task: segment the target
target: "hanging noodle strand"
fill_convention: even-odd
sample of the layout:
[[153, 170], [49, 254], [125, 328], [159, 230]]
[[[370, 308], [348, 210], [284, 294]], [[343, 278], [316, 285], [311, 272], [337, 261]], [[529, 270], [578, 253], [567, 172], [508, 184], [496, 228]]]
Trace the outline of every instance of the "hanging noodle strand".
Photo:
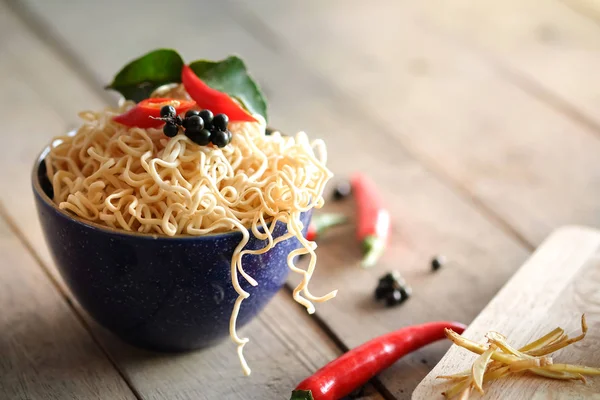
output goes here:
[[[337, 291], [321, 296], [312, 295], [307, 287], [316, 266], [315, 244], [302, 236], [301, 212], [324, 206], [323, 189], [332, 175], [326, 166], [326, 149], [321, 140], [311, 142], [303, 131], [292, 138], [276, 133], [266, 136], [264, 119], [257, 115], [258, 123], [230, 123], [233, 138], [231, 144], [221, 149], [211, 146], [199, 146], [182, 134], [169, 139], [158, 129], [128, 128], [113, 121], [113, 117], [135, 106], [130, 102], [124, 102], [121, 106], [97, 112], [87, 111], [79, 115], [85, 121], [75, 135], [58, 137], [53, 140], [46, 162], [48, 174], [54, 188], [54, 200], [59, 206], [83, 219], [126, 231], [172, 236], [179, 235], [200, 235], [237, 231], [242, 233], [242, 240], [236, 248], [231, 261], [231, 280], [238, 295], [230, 319], [230, 336], [237, 345], [238, 356], [245, 374], [251, 374], [242, 349], [249, 339], [238, 337], [236, 323], [242, 301], [250, 295], [240, 285], [239, 276], [254, 286], [259, 283], [243, 270], [242, 259], [245, 254], [263, 254], [285, 239], [297, 238], [302, 246], [288, 255], [287, 264], [291, 270], [301, 275], [302, 279], [292, 296], [312, 314], [315, 310], [313, 302], [322, 302], [334, 297]], [[251, 235], [268, 242], [264, 248], [255, 250], [245, 249]], [[309, 253], [310, 261], [306, 270], [294, 265], [294, 256]], [[287, 225], [287, 233], [273, 238], [273, 230], [278, 221]]]

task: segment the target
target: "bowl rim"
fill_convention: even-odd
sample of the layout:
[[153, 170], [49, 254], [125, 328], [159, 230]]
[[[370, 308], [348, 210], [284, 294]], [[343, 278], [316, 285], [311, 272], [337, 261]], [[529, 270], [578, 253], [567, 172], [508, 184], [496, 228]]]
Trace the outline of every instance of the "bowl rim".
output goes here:
[[[242, 231], [234, 231], [201, 235], [194, 235], [178, 234], [171, 236], [163, 234], [153, 233], [146, 233], [131, 231], [127, 231], [122, 229], [114, 228], [91, 221], [87, 221], [64, 210], [59, 208], [57, 204], [48, 196], [41, 186], [38, 172], [50, 150], [52, 142], [43, 148], [36, 158], [32, 169], [31, 180], [34, 193], [45, 205], [50, 207], [54, 212], [70, 222], [84, 227], [88, 229], [99, 231], [105, 234], [110, 235], [129, 237], [135, 237], [139, 239], [184, 240], [198, 240], [207, 239], [214, 240], [230, 238], [233, 236], [242, 236]], [[253, 234], [249, 228], [250, 235]]]

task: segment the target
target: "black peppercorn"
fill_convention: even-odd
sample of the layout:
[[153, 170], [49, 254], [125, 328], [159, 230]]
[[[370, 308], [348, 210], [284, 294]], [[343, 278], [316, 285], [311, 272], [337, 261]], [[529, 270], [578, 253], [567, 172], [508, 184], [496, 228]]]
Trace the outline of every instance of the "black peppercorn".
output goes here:
[[205, 109], [205, 110], [200, 111], [198, 115], [203, 119], [205, 128], [210, 130], [212, 126], [213, 118], [213, 113], [209, 110]]
[[385, 299], [386, 301], [386, 305], [389, 306], [393, 306], [401, 303], [402, 301], [402, 295], [400, 291], [395, 289], [388, 294]]
[[179, 130], [179, 127], [175, 124], [174, 123], [169, 121], [164, 125], [163, 129], [163, 133], [168, 137], [172, 137], [176, 136]]
[[412, 289], [411, 288], [407, 286], [404, 286], [399, 289], [401, 296], [401, 302], [402, 302], [406, 300], [410, 297], [412, 293]]
[[188, 110], [185, 115], [185, 118], [188, 118], [192, 116], [196, 116], [200, 114], [200, 112], [196, 110]]
[[215, 145], [221, 148], [225, 147], [228, 143], [229, 138], [227, 133], [223, 131], [218, 130], [214, 130], [211, 134], [211, 142]]
[[402, 277], [397, 271], [393, 271], [393, 272], [388, 273], [383, 276], [379, 279], [379, 284], [385, 286], [397, 286], [405, 283], [403, 278]]
[[173, 106], [169, 105], [164, 105], [160, 110], [160, 114], [161, 118], [174, 118], [176, 115], [176, 110]]
[[438, 270], [445, 264], [446, 260], [444, 256], [435, 256], [431, 261], [431, 268], [433, 271], [437, 271]]
[[191, 140], [195, 143], [199, 145], [204, 146], [208, 145], [211, 141], [211, 137], [212, 135], [210, 131], [206, 129], [203, 129], [199, 131], [192, 131], [186, 130], [185, 134]]
[[190, 133], [195, 132], [199, 132], [204, 129], [204, 123], [203, 119], [199, 116], [198, 115], [194, 115], [187, 118], [186, 117], [186, 122], [185, 129], [186, 127], [186, 132], [189, 131]]
[[216, 129], [223, 131], [227, 131], [228, 125], [229, 120], [227, 115], [223, 114], [218, 114], [213, 117], [212, 122], [212, 126]]
[[391, 286], [381, 286], [381, 285], [376, 288], [375, 293], [375, 299], [378, 300], [382, 300], [386, 298], [395, 289]]

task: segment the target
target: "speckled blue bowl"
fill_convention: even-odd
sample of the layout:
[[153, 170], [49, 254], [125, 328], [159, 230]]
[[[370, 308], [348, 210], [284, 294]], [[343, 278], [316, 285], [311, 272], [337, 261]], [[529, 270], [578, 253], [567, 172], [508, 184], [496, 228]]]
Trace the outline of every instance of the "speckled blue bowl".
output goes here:
[[[183, 351], [205, 347], [228, 337], [230, 314], [237, 296], [231, 283], [230, 262], [234, 250], [243, 236], [237, 232], [196, 237], [192, 236], [169, 237], [126, 232], [83, 221], [67, 212], [60, 210], [52, 200], [52, 187], [46, 176], [46, 169], [43, 160], [49, 149], [45, 149], [35, 164], [32, 175], [32, 185], [38, 213], [46, 240], [58, 269], [79, 302], [94, 319], [126, 342], [140, 347], [162, 351]], [[238, 328], [249, 322], [268, 302], [283, 285], [288, 274], [287, 259], [289, 252], [299, 247], [299, 242], [294, 238], [279, 244], [273, 249], [259, 256], [245, 255], [243, 261], [244, 269], [260, 283], [253, 288], [240, 277], [241, 286], [251, 294], [242, 304], [238, 319]], [[262, 248], [265, 243], [252, 236], [247, 248]], [[276, 237], [286, 233], [286, 225], [279, 223], [274, 231]], [[306, 227], [310, 218], [310, 212], [301, 216]]]

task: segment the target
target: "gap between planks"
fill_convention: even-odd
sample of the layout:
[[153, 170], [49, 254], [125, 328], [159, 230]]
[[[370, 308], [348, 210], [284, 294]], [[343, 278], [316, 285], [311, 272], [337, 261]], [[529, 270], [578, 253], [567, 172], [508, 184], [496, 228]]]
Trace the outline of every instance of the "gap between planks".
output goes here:
[[[510, 83], [534, 99], [544, 104], [552, 110], [564, 115], [584, 128], [596, 138], [600, 140], [600, 124], [592, 117], [555, 91], [545, 85], [530, 78], [517, 68], [512, 67], [490, 51], [486, 50], [481, 46], [460, 36], [460, 34], [454, 32], [450, 29], [439, 26], [434, 26], [428, 23], [426, 27], [438, 36], [443, 36], [453, 41], [457, 44], [472, 51], [476, 55], [495, 71], [506, 81]], [[578, 11], [570, 3], [577, 0], [557, 0], [562, 2], [575, 11]]]
[[[440, 165], [440, 171], [431, 171], [431, 168], [427, 164], [422, 162], [419, 158], [414, 155], [419, 153], [415, 151], [409, 151], [412, 158], [416, 160], [419, 164], [423, 165], [433, 173], [444, 186], [450, 186], [451, 191], [456, 191], [457, 188], [448, 184], [453, 182], [453, 180], [448, 178], [444, 179], [443, 174], [440, 180], [440, 175], [443, 170]], [[342, 92], [334, 86], [327, 82], [320, 76], [316, 76], [319, 83], [324, 85], [328, 90], [329, 93], [333, 93], [336, 100], [341, 103], [348, 109], [348, 104], [346, 103], [346, 99]], [[380, 127], [376, 127], [378, 130], [389, 133], [387, 135], [393, 138], [393, 141], [400, 143], [401, 147], [406, 148], [408, 144], [405, 143], [396, 138], [385, 126]], [[467, 198], [469, 205], [479, 201], [476, 197], [463, 193], [461, 193], [459, 197], [463, 198]], [[479, 211], [486, 219], [490, 220], [490, 215], [481, 212], [481, 207], [485, 207], [485, 204], [481, 203], [478, 209], [477, 205], [474, 209]], [[496, 221], [492, 220], [492, 225], [496, 226], [503, 223], [503, 220], [498, 216]], [[95, 91], [99, 89], [99, 85], [92, 84], [89, 80], [83, 81], [90, 86], [92, 86]], [[36, 31], [37, 35], [51, 36], [51, 29], [48, 29], [49, 33]], [[394, 398], [387, 390], [383, 394], [388, 398]], [[515, 233], [517, 236], [519, 232], [515, 232], [506, 236], [511, 237], [515, 237]], [[521, 242], [529, 249], [532, 248], [531, 244]], [[331, 337], [331, 329], [327, 329], [327, 334]], [[310, 73], [311, 77], [315, 79], [315, 73]], [[51, 40], [48, 47], [52, 48], [53, 44]], [[322, 325], [327, 326], [323, 321], [320, 321]], [[378, 387], [382, 393], [381, 386], [381, 383]], [[359, 108], [355, 103], [353, 107]], [[500, 231], [505, 231], [501, 226]], [[272, 43], [269, 47], [273, 47]], [[275, 43], [277, 39], [274, 39]], [[72, 57], [76, 59], [78, 57]], [[370, 118], [376, 120], [376, 118]], [[77, 64], [82, 64], [78, 62]], [[333, 337], [336, 339], [340, 339]]]
[[[484, 216], [495, 226], [513, 238], [520, 244], [532, 252], [536, 246], [498, 213], [480, 199], [463, 183], [445, 171], [444, 166], [434, 161], [429, 155], [420, 151], [409, 139], [401, 138], [393, 133], [386, 123], [380, 123], [377, 117], [370, 108], [366, 109], [347, 95], [343, 89], [323, 76], [297, 55], [287, 50], [282, 38], [257, 16], [252, 9], [243, 4], [227, 0], [226, 4], [233, 18], [247, 31], [266, 46], [294, 59], [307, 72], [323, 86], [327, 88], [330, 94], [353, 113], [360, 113], [368, 116], [373, 127], [397, 143], [416, 161], [422, 165], [430, 172], [439, 178], [440, 182], [452, 190], [469, 203]], [[522, 88], [526, 92], [530, 94], [528, 90]], [[598, 131], [600, 135], [600, 125]]]
[[[457, 189], [463, 191], [461, 194], [469, 200], [483, 214], [497, 224], [506, 224], [505, 229], [509, 231], [512, 235], [521, 235], [508, 224], [500, 217], [492, 211], [482, 202], [476, 197], [471, 194], [467, 189], [463, 188], [459, 185], [457, 186], [455, 181], [450, 177], [446, 176], [441, 166], [436, 164], [433, 160], [428, 160], [425, 163], [419, 156], [419, 152], [412, 149], [410, 145], [403, 140], [399, 140], [394, 137], [394, 140], [398, 142], [403, 147], [419, 162], [430, 170], [437, 176], [442, 178], [441, 181], [447, 183], [453, 183], [452, 188], [456, 191]], [[332, 89], [331, 91], [336, 94], [336, 98], [347, 101], [342, 92], [333, 85], [319, 77], [321, 82], [326, 83], [328, 88]], [[530, 249], [534, 247], [524, 239], [521, 237], [521, 243], [526, 245]], [[272, 39], [270, 44], [265, 44], [268, 46], [277, 46], [277, 39]], [[36, 32], [37, 34], [45, 37], [52, 36], [50, 35], [46, 35], [46, 32]], [[94, 90], [99, 89], [99, 85], [92, 85]], [[427, 164], [432, 163], [437, 170], [432, 168]], [[50, 43], [50, 48], [56, 48], [54, 44]], [[90, 84], [90, 81], [86, 78], [84, 81]], [[380, 129], [385, 132], [390, 132], [386, 129]], [[78, 62], [70, 66], [82, 64]], [[92, 75], [82, 73], [81, 76], [88, 75]], [[355, 104], [353, 104], [355, 108], [359, 107]], [[260, 35], [264, 37], [266, 35], [262, 34]], [[70, 52], [67, 48], [65, 51]], [[77, 67], [77, 71], [81, 72]]]
[[600, 26], [600, 8], [596, 0], [557, 0], [565, 5], [575, 12], [589, 19], [596, 24]]
[[[292, 58], [314, 79], [318, 80], [321, 85], [326, 88], [335, 100], [349, 109], [352, 113], [360, 112], [367, 115], [373, 127], [382, 132], [389, 138], [400, 145], [411, 157], [440, 180], [439, 181], [469, 203], [494, 225], [532, 252], [536, 246], [530, 241], [515, 227], [474, 194], [468, 187], [445, 171], [443, 166], [436, 162], [429, 156], [420, 150], [407, 139], [399, 137], [392, 132], [385, 123], [380, 123], [376, 115], [370, 110], [365, 110], [356, 101], [351, 101], [344, 91], [312, 68], [302, 58], [297, 56], [292, 52], [286, 50], [286, 45], [277, 33], [271, 29], [246, 5], [226, 0], [225, 4], [232, 17], [251, 35], [268, 48], [277, 53], [282, 53]], [[86, 67], [79, 57], [59, 40], [48, 25], [25, 5], [15, 0], [2, 0], [12, 9], [40, 40], [53, 49], [66, 61], [71, 69], [78, 73], [84, 82], [107, 101], [113, 100], [102, 88], [103, 86], [90, 69]]]
[[[372, 108], [362, 107], [359, 102], [355, 101], [337, 84], [329, 80], [296, 53], [287, 50], [285, 39], [260, 18], [246, 2], [237, 0], [227, 0], [226, 4], [233, 18], [254, 37], [265, 45], [292, 58], [325, 87], [341, 103], [353, 112], [368, 116], [372, 126], [382, 132], [401, 146], [409, 155], [437, 177], [448, 187], [470, 203], [491, 222], [532, 252], [536, 246], [519, 229], [504, 218], [483, 200], [459, 178], [454, 176], [431, 156], [424, 151], [407, 135], [400, 137], [385, 123], [380, 123]], [[594, 118], [549, 87], [532, 79], [517, 68], [513, 68], [496, 55], [473, 42], [463, 39], [459, 34], [441, 26], [434, 26], [429, 23], [426, 28], [439, 37], [445, 37], [471, 52], [498, 74], [499, 78], [517, 88], [533, 99], [581, 126], [595, 139], [600, 139], [600, 125]], [[564, 3], [582, 2], [587, 4], [591, 0], [558, 0]], [[600, 18], [600, 6], [594, 15]], [[593, 7], [588, 5], [588, 9]]]
[[[549, 88], [529, 78], [518, 70], [511, 68], [499, 58], [486, 51], [474, 43], [461, 40], [460, 36], [448, 29], [429, 25], [428, 28], [438, 36], [451, 37], [454, 41], [471, 50], [496, 71], [506, 80], [533, 98], [545, 104], [553, 110], [563, 114], [600, 138], [600, 125], [593, 118], [563, 97]], [[254, 37], [268, 47], [278, 52], [284, 52], [287, 47], [279, 35], [258, 17], [250, 7], [235, 0], [227, 0], [228, 8], [235, 19]], [[323, 84], [327, 86], [337, 98], [353, 108], [363, 110], [356, 102], [348, 101], [349, 97], [342, 90], [325, 78], [300, 57], [288, 51], [284, 54], [292, 57]], [[600, 24], [600, 7], [594, 8], [590, 0], [558, 0], [577, 12]], [[371, 119], [377, 121], [377, 117], [371, 114]], [[412, 152], [409, 145], [406, 149]], [[244, 9], [241, 13], [240, 8]]]
[[79, 57], [60, 40], [57, 37], [53, 31], [39, 16], [32, 12], [24, 3], [17, 0], [0, 0], [5, 3], [8, 7], [35, 36], [35, 37], [56, 53], [63, 61], [82, 81], [87, 83], [105, 102], [109, 103], [115, 99], [106, 91], [102, 90], [104, 84], [88, 69], [84, 65]]
[[[533, 250], [536, 247], [517, 230], [458, 181], [444, 171], [443, 166], [438, 164], [425, 154], [417, 150], [409, 141], [394, 135], [386, 125], [378, 122], [378, 118], [368, 111], [368, 115], [374, 127], [385, 134], [392, 140], [396, 142], [416, 161], [437, 177], [443, 185], [457, 193], [495, 226], [529, 250]], [[298, 57], [286, 50], [281, 38], [257, 17], [252, 10], [246, 9], [242, 12], [238, 11], [229, 1], [226, 6], [233, 18], [239, 22], [242, 27], [267, 47], [292, 58], [297, 62], [302, 65], [312, 78], [318, 80], [319, 84], [327, 88], [330, 94], [340, 103], [353, 112], [364, 111], [359, 104], [348, 99], [344, 92], [334, 84], [312, 69]], [[56, 37], [51, 28], [26, 6], [13, 0], [3, 0], [12, 8], [15, 13], [26, 23], [39, 39], [68, 61], [69, 67], [78, 73], [85, 83], [105, 99], [109, 98], [96, 77], [75, 54]], [[323, 320], [317, 319], [321, 328], [326, 328], [327, 335], [343, 350], [348, 350]], [[384, 386], [377, 383], [378, 389]]]
[[61, 285], [56, 279], [39, 256], [25, 236], [19, 229], [18, 226], [6, 211], [5, 206], [0, 199], [0, 219], [4, 221], [20, 243], [24, 246], [40, 268], [51, 284], [57, 291], [59, 295], [72, 312], [76, 319], [88, 333], [93, 341], [115, 370], [125, 383], [134, 396], [139, 400], [143, 400], [143, 398], [126, 375], [119, 367], [105, 348], [95, 335], [91, 327], [77, 310], [69, 296]]
[[[96, 93], [101, 94], [101, 98], [108, 102], [114, 99], [110, 96], [107, 96], [105, 91], [101, 90], [101, 85], [93, 83], [98, 80], [94, 78], [92, 72], [81, 66], [82, 64], [76, 55], [69, 50], [67, 46], [62, 46], [60, 40], [57, 40], [51, 29], [25, 7], [10, 0], [2, 0], [38, 39], [61, 58], [69, 69], [74, 71], [81, 80]], [[93, 341], [103, 353], [135, 397], [140, 400], [144, 398], [115, 360], [99, 338], [95, 335], [94, 330], [78, 309], [63, 286], [52, 273], [45, 262], [35, 250], [30, 242], [6, 210], [3, 204], [0, 200], [0, 218], [6, 222], [10, 230], [28, 251], [56, 289], [69, 308], [87, 331]], [[318, 366], [308, 360], [300, 360], [309, 371]], [[384, 389], [383, 399], [392, 400], [397, 399]], [[365, 398], [371, 398], [376, 393], [368, 393]], [[317, 323], [318, 327], [322, 327], [321, 323]]]
[[[410, 139], [400, 138], [389, 129], [386, 124], [377, 122], [378, 118], [368, 109], [368, 114], [373, 126], [398, 143], [414, 159], [439, 178], [441, 182], [472, 204], [477, 210], [496, 226], [530, 250], [535, 249], [535, 245], [530, 241], [515, 227], [489, 206], [462, 182], [445, 171], [444, 167], [419, 149]], [[537, 83], [518, 71], [509, 67], [499, 59], [488, 53], [473, 43], [460, 43], [472, 50], [506, 80], [527, 94], [594, 133], [596, 137], [600, 137], [600, 124], [566, 100], [543, 85]], [[366, 112], [357, 102], [351, 100], [343, 90], [320, 74], [300, 57], [286, 50], [286, 45], [280, 36], [258, 17], [252, 9], [236, 1], [228, 0], [225, 5], [235, 20], [251, 35], [270, 49], [293, 58], [307, 72], [329, 91], [337, 101], [354, 111]], [[74, 52], [58, 40], [52, 29], [40, 18], [25, 5], [14, 0], [3, 0], [27, 25], [40, 39], [57, 52], [78, 75], [97, 93], [108, 102], [113, 99], [103, 88], [99, 80]], [[455, 41], [460, 42], [459, 37], [447, 29], [432, 27], [437, 36], [450, 34]], [[568, 5], [575, 0], [558, 0]]]
[[[391, 3], [379, 0], [380, 8], [357, 3], [325, 7], [312, 0], [305, 6], [296, 3], [292, 12], [270, 0], [263, 0], [264, 7], [257, 11], [266, 24], [275, 28], [315, 69], [335, 82], [365, 108], [371, 107], [379, 118], [387, 122], [395, 135], [403, 136], [438, 163], [514, 226], [535, 244], [539, 244], [551, 228], [566, 224], [600, 224], [595, 197], [597, 174], [594, 167], [600, 142], [577, 123], [530, 96], [520, 88], [507, 83], [497, 71], [467, 47], [454, 40], [431, 30], [425, 21], [434, 26], [440, 25], [479, 45], [536, 82], [542, 82], [592, 117], [597, 115], [594, 66], [600, 63], [594, 39], [598, 33], [596, 26], [559, 3], [540, 0], [474, 3], [466, 0], [445, 8], [433, 0], [410, 6], [405, 2]], [[359, 29], [373, 26], [378, 19], [382, 29]], [[386, 6], [386, 12], [381, 14], [381, 6]], [[308, 30], [306, 20], [313, 22]], [[307, 42], [314, 42], [312, 46], [303, 46]], [[581, 71], [570, 75], [568, 71]]]

